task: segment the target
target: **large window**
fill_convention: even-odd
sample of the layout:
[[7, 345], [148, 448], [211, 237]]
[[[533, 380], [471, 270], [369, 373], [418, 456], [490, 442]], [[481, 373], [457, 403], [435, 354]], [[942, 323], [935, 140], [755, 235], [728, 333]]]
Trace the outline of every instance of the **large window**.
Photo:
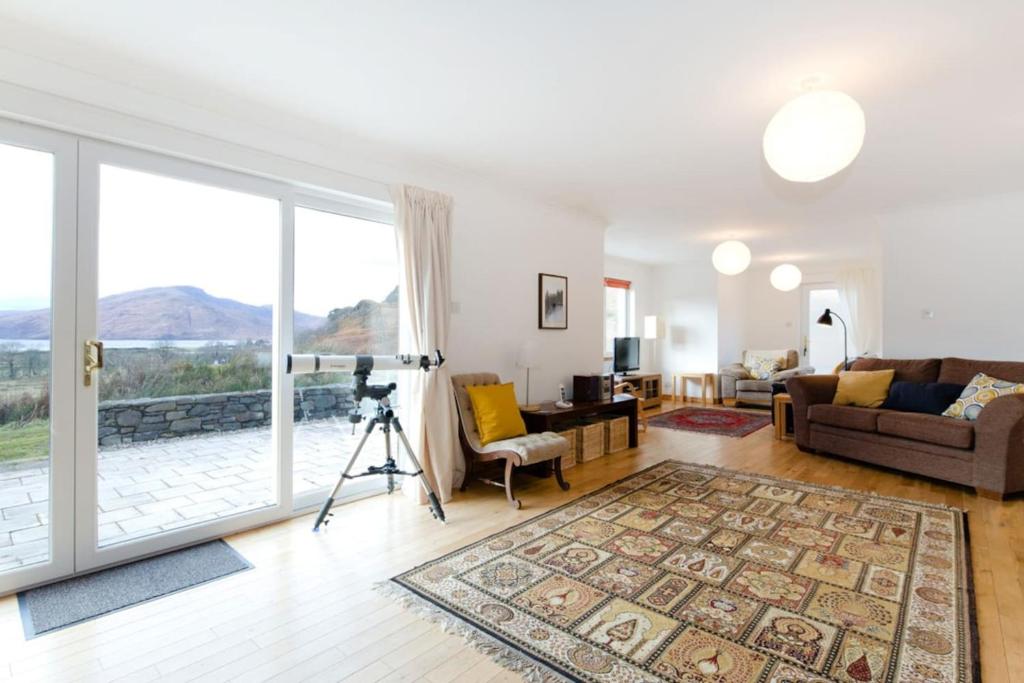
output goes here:
[[634, 327], [632, 319], [633, 312], [631, 283], [625, 280], [610, 278], [605, 278], [604, 296], [605, 310], [604, 339], [604, 353], [606, 357], [611, 357], [613, 353], [613, 341], [615, 337], [632, 336]]

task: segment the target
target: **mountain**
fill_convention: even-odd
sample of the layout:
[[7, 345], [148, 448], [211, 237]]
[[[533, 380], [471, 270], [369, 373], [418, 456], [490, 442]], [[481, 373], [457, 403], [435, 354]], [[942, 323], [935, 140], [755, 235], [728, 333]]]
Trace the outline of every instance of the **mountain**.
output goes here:
[[[229, 299], [215, 297], [196, 287], [177, 286], [152, 288], [112, 295], [99, 300], [100, 339], [226, 340], [269, 340], [272, 333], [272, 308], [268, 306], [254, 306]], [[0, 311], [0, 339], [46, 339], [49, 334], [49, 309], [31, 311]], [[296, 312], [294, 321], [296, 332], [301, 333], [318, 328], [325, 324], [325, 318]]]
[[396, 287], [383, 301], [362, 300], [354, 306], [335, 309], [330, 312], [326, 322], [318, 328], [297, 337], [296, 349], [305, 352], [348, 354], [393, 354], [398, 352], [398, 288]]

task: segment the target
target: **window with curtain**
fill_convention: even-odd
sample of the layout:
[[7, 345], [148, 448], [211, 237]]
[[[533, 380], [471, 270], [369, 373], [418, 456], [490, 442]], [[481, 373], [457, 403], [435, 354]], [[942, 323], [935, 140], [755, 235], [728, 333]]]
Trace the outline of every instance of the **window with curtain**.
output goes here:
[[632, 294], [630, 281], [613, 278], [605, 278], [604, 287], [605, 318], [604, 335], [604, 353], [606, 357], [611, 357], [613, 353], [613, 338], [631, 336], [633, 330], [632, 317]]

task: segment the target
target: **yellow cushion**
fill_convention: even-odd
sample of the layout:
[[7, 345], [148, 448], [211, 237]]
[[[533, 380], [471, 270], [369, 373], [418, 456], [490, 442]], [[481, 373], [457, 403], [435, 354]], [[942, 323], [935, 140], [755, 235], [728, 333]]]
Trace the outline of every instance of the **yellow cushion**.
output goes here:
[[471, 402], [477, 429], [480, 437], [481, 445], [504, 439], [524, 435], [528, 432], [521, 416], [512, 383], [490, 385], [474, 385], [466, 387]]
[[872, 408], [881, 406], [886, 399], [896, 370], [890, 369], [875, 371], [840, 371], [837, 390], [832, 403], [838, 405], [848, 405]]

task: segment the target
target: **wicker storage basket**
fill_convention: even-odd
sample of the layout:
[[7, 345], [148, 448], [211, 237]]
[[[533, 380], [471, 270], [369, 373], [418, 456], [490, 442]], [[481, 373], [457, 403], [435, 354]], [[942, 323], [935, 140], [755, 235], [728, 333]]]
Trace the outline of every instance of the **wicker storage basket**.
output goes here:
[[576, 427], [576, 459], [577, 463], [585, 462], [604, 456], [604, 425], [602, 420], [591, 422], [579, 422]]
[[568, 440], [570, 445], [568, 453], [561, 458], [561, 469], [564, 471], [572, 467], [576, 464], [576, 430], [573, 428], [565, 431], [555, 432], [560, 436]]
[[614, 453], [627, 449], [629, 442], [629, 417], [618, 417], [603, 420], [604, 431], [603, 438], [604, 449], [606, 453]]

